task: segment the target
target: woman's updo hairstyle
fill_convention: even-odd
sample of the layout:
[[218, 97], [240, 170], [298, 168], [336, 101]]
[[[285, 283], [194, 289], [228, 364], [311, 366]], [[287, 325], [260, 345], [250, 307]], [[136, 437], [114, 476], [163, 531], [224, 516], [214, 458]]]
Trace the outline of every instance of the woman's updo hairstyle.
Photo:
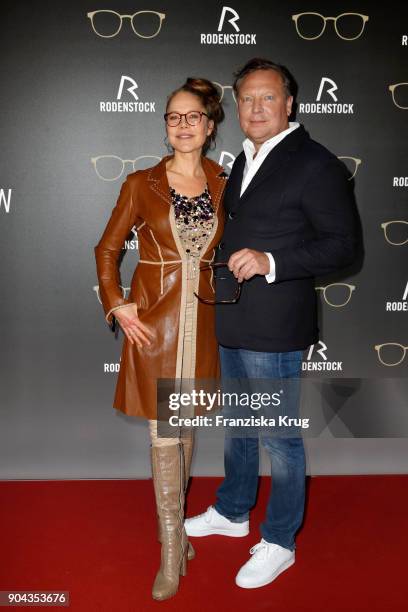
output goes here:
[[218, 124], [222, 122], [225, 116], [223, 108], [220, 99], [220, 93], [214, 84], [210, 81], [206, 79], [189, 77], [182, 86], [172, 92], [168, 97], [166, 107], [166, 112], [171, 101], [176, 94], [180, 92], [188, 92], [198, 97], [206, 110], [209, 120], [213, 120], [214, 124], [212, 133], [208, 136], [203, 146], [203, 155], [205, 155], [210, 148], [215, 148]]

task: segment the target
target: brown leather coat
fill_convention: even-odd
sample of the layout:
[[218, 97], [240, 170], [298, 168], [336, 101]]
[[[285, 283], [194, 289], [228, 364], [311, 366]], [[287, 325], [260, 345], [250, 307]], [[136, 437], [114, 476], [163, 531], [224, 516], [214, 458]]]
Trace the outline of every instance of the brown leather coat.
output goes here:
[[[108, 325], [114, 324], [114, 310], [123, 304], [136, 303], [140, 320], [154, 333], [155, 337], [151, 345], [140, 348], [124, 337], [119, 374], [117, 381], [113, 407], [129, 415], [153, 419], [157, 418], [156, 407], [156, 383], [159, 378], [180, 378], [183, 358], [183, 329], [186, 305], [187, 276], [193, 274], [196, 292], [205, 297], [214, 297], [213, 279], [211, 271], [193, 272], [190, 259], [186, 254], [178, 235], [171, 200], [165, 165], [170, 156], [166, 156], [156, 166], [129, 174], [123, 184], [116, 204], [99, 243], [94, 248], [96, 260], [100, 296]], [[195, 298], [193, 320], [193, 371], [197, 378], [210, 378], [219, 376], [219, 366], [217, 344], [215, 336], [215, 306], [204, 304]], [[202, 162], [213, 204], [216, 211], [213, 229], [200, 258], [202, 265], [211, 261], [222, 235], [224, 223], [222, 200], [227, 177], [219, 164], [203, 156]], [[124, 300], [120, 284], [118, 262], [124, 243], [134, 225], [137, 229], [140, 259], [132, 277], [129, 298]]]

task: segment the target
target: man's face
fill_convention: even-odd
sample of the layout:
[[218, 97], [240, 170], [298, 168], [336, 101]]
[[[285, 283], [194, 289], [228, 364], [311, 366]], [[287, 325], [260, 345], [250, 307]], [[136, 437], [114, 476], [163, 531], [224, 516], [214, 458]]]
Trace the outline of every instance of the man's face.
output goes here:
[[279, 73], [269, 69], [265, 70], [261, 69], [248, 74], [240, 83], [237, 102], [238, 106], [238, 114], [241, 128], [245, 135], [254, 143], [256, 150], [266, 141], [289, 127], [288, 118], [291, 112], [293, 96], [286, 98], [283, 82]]

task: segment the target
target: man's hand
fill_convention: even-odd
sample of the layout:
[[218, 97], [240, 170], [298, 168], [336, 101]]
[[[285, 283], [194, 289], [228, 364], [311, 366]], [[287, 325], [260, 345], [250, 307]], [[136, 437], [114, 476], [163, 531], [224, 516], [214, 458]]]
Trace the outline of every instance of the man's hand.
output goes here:
[[264, 252], [260, 252], [252, 249], [244, 248], [232, 254], [229, 259], [228, 264], [229, 270], [233, 272], [234, 276], [238, 279], [238, 283], [249, 279], [256, 274], [263, 275], [269, 274], [270, 270], [270, 265], [268, 256]]
[[143, 348], [143, 342], [149, 346], [151, 344], [150, 339], [154, 339], [154, 335], [140, 320], [137, 313], [137, 308], [136, 304], [130, 304], [125, 307], [119, 308], [113, 313], [131, 344], [136, 343], [139, 348]]

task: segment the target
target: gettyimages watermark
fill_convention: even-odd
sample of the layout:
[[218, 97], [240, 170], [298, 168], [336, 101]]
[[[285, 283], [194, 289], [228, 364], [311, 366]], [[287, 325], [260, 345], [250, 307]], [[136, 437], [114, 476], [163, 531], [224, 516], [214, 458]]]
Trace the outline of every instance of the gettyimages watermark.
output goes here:
[[198, 430], [205, 435], [218, 435], [221, 429], [228, 437], [318, 437], [326, 435], [337, 438], [352, 437], [359, 438], [408, 437], [408, 412], [406, 404], [408, 393], [408, 380], [404, 378], [303, 378], [252, 379], [159, 379], [157, 387], [157, 404], [158, 436], [163, 437], [181, 437], [191, 435], [191, 429]]
[[194, 379], [183, 380], [163, 379], [158, 380], [158, 434], [162, 437], [173, 437], [192, 428], [203, 428], [209, 430], [224, 428], [232, 436], [257, 436], [259, 432], [274, 432], [277, 436], [282, 429], [286, 435], [299, 435], [296, 430], [308, 427], [307, 421], [298, 417], [300, 379], [246, 379], [230, 378], [221, 380], [211, 379], [202, 380]]
[[[169, 397], [169, 409], [172, 413], [168, 418], [169, 425], [177, 427], [216, 427], [247, 428], [260, 427], [273, 428], [277, 427], [288, 428], [296, 427], [309, 428], [309, 419], [300, 419], [289, 415], [286, 407], [286, 414], [280, 414], [279, 406], [288, 402], [283, 389], [276, 393], [260, 392], [226, 392], [219, 389], [215, 392], [209, 392], [202, 389], [193, 389], [189, 392], [172, 392]], [[202, 409], [207, 413], [219, 410], [220, 414], [200, 414], [185, 416], [182, 409], [187, 407], [187, 412], [191, 411], [191, 407]]]

